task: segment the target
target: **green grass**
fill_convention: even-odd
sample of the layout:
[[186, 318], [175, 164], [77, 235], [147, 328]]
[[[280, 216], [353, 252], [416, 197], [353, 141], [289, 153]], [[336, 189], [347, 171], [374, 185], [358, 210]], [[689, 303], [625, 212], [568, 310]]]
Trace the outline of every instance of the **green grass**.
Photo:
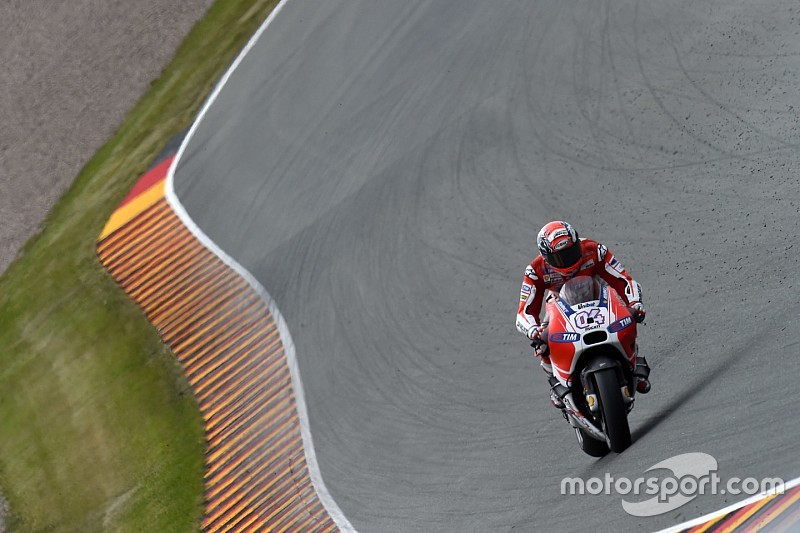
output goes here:
[[0, 279], [0, 484], [12, 510], [7, 523], [13, 531], [143, 531], [152, 532], [196, 531], [202, 511], [203, 436], [200, 415], [179, 366], [140, 311], [113, 282], [95, 257], [95, 240], [110, 214], [167, 141], [192, 121], [210, 90], [278, 0], [218, 0], [189, 34], [173, 60], [127, 117], [113, 138], [89, 162], [46, 219], [41, 233], [28, 242], [18, 258]]

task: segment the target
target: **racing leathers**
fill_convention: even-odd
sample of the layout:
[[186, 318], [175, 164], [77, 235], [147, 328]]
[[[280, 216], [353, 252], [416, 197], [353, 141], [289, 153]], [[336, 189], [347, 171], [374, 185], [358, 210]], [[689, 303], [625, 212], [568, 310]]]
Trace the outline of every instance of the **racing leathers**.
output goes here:
[[[591, 239], [580, 239], [581, 251], [580, 266], [575, 269], [573, 274], [567, 278], [550, 265], [539, 255], [526, 268], [522, 284], [516, 322], [517, 330], [532, 340], [541, 342], [536, 354], [541, 356], [541, 366], [550, 378], [554, 375], [549, 357], [545, 339], [540, 338], [543, 326], [539, 318], [546, 291], [558, 292], [568, 279], [579, 275], [598, 276], [618, 292], [630, 307], [641, 308], [641, 287], [625, 270], [621, 264], [605, 246]], [[642, 363], [646, 364], [642, 357]]]

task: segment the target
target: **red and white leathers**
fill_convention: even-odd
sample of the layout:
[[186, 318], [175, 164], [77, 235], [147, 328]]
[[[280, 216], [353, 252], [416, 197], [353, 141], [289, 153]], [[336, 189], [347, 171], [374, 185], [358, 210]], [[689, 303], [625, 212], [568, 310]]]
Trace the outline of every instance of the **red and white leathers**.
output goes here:
[[[581, 251], [580, 265], [571, 276], [566, 277], [546, 262], [543, 257], [538, 256], [526, 267], [521, 289], [516, 325], [517, 329], [530, 339], [537, 338], [541, 324], [539, 317], [547, 290], [558, 292], [567, 280], [579, 275], [598, 276], [616, 290], [625, 300], [627, 305], [631, 305], [641, 301], [641, 287], [625, 270], [621, 264], [605, 246], [591, 239], [580, 239]], [[542, 368], [552, 376], [552, 368], [548, 357], [542, 356]]]

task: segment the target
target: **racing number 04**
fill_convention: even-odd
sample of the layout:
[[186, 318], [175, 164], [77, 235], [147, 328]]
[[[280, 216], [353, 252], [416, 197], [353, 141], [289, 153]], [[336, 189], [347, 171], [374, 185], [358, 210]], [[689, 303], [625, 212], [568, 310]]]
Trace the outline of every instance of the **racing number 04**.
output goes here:
[[594, 308], [587, 311], [583, 311], [575, 315], [575, 323], [578, 328], [583, 329], [596, 325], [603, 325], [605, 319], [599, 309]]

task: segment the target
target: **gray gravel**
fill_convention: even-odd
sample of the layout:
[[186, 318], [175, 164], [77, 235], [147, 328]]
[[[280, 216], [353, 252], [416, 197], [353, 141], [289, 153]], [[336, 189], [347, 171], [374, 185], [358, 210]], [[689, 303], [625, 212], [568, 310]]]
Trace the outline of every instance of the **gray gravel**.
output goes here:
[[126, 113], [170, 60], [182, 38], [213, 2], [208, 0], [13, 0], [0, 2], [0, 167], [0, 273], [6, 268], [26, 239], [33, 234], [54, 202], [69, 185], [82, 167], [116, 129]]
[[[800, 260], [800, 148], [800, 11], [795, 0], [693, 2], [565, 0], [498, 1], [291, 0], [229, 83], [197, 132], [178, 170], [176, 189], [193, 217], [209, 235], [254, 274], [274, 296], [294, 335], [322, 476], [343, 511], [360, 531], [463, 531], [654, 530], [743, 499], [732, 495], [702, 496], [677, 510], [651, 519], [627, 516], [615, 494], [580, 498], [558, 494], [564, 476], [640, 476], [649, 466], [682, 452], [705, 452], [717, 457], [722, 477], [800, 476], [800, 420], [794, 408], [800, 366], [797, 264]], [[640, 342], [653, 367], [653, 392], [640, 400], [631, 416], [634, 444], [627, 452], [597, 461], [580, 453], [566, 424], [548, 402], [546, 382], [513, 324], [522, 272], [534, 252], [534, 235], [543, 222], [566, 217], [584, 234], [608, 244], [644, 287], [650, 315]]]

